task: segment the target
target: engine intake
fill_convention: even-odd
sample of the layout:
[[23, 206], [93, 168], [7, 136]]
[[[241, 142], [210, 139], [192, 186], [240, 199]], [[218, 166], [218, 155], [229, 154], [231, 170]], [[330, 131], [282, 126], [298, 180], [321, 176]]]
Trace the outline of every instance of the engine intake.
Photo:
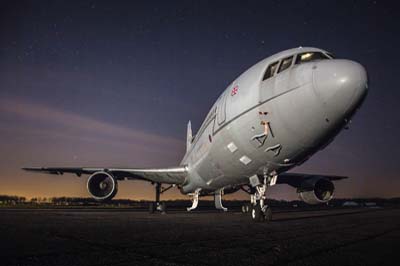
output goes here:
[[97, 200], [102, 201], [110, 200], [116, 195], [118, 186], [117, 181], [110, 173], [104, 172], [96, 172], [89, 177], [87, 183], [87, 187], [88, 191], [92, 196], [94, 198]]
[[301, 200], [308, 204], [314, 204], [325, 203], [329, 201], [333, 198], [334, 188], [335, 190], [334, 184], [329, 180], [325, 178], [321, 178], [315, 177], [317, 178], [306, 179], [300, 186], [297, 191]]

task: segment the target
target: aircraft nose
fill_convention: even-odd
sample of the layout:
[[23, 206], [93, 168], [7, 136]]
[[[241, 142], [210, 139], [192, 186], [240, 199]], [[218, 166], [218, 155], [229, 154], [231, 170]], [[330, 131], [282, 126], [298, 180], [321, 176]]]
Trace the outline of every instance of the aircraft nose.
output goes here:
[[367, 94], [368, 84], [367, 72], [363, 66], [356, 62], [348, 60], [335, 59], [333, 60], [325, 60], [318, 62], [314, 68], [313, 77], [314, 87], [318, 96], [320, 97], [323, 102], [326, 109], [329, 120], [339, 118], [350, 116], [360, 105]]

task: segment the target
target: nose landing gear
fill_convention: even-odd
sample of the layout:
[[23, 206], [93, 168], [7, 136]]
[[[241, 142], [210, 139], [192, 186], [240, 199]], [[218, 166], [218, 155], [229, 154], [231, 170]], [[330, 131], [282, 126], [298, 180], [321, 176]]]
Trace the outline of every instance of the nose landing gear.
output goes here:
[[271, 177], [265, 175], [263, 184], [260, 182], [258, 176], [252, 176], [250, 179], [250, 183], [254, 186], [249, 188], [251, 189], [245, 191], [250, 194], [251, 203], [250, 210], [244, 206], [244, 212], [250, 211], [251, 217], [253, 221], [258, 222], [268, 222], [272, 220], [272, 211], [270, 207], [266, 203], [266, 193], [269, 186], [275, 185], [276, 181], [276, 176]]
[[251, 213], [252, 220], [256, 222], [264, 222], [262, 221], [268, 222], [272, 220], [272, 211], [270, 207], [268, 206], [261, 207], [259, 204], [252, 206]]
[[260, 184], [255, 187], [255, 193], [251, 195], [251, 204], [252, 202], [251, 211], [251, 217], [253, 221], [257, 222], [261, 222], [263, 221], [268, 222], [272, 220], [272, 211], [270, 207], [266, 204], [266, 198], [267, 184], [264, 179], [264, 184]]

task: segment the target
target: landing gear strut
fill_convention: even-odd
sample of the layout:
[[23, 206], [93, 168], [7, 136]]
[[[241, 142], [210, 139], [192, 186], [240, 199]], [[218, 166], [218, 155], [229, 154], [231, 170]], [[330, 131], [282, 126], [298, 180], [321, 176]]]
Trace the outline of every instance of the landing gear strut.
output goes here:
[[220, 189], [216, 191], [214, 195], [214, 200], [215, 206], [217, 210], [221, 210], [225, 212], [226, 212], [229, 210], [223, 206], [222, 203], [222, 199], [223, 189]]
[[155, 201], [150, 203], [149, 208], [149, 212], [152, 213], [158, 211], [165, 215], [166, 211], [166, 203], [160, 201], [160, 195], [173, 187], [173, 185], [167, 186], [169, 187], [163, 188], [161, 185], [161, 183], [155, 183]]
[[199, 194], [201, 189], [196, 189], [194, 193], [189, 194], [190, 197], [191, 195], [192, 206], [187, 208], [187, 211], [191, 211], [197, 208], [199, 199]]

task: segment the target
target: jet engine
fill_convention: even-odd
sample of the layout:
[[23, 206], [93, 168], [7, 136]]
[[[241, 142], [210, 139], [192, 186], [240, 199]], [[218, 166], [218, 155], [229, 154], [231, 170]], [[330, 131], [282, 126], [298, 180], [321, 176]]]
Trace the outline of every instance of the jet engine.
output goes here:
[[315, 178], [310, 178], [303, 181], [297, 191], [301, 200], [308, 204], [314, 204], [325, 203], [329, 201], [333, 198], [334, 184], [328, 179], [320, 177], [313, 177]]
[[118, 188], [117, 180], [109, 173], [105, 172], [96, 172], [89, 177], [87, 183], [87, 188], [92, 197], [100, 201], [105, 201], [110, 200], [116, 195]]

